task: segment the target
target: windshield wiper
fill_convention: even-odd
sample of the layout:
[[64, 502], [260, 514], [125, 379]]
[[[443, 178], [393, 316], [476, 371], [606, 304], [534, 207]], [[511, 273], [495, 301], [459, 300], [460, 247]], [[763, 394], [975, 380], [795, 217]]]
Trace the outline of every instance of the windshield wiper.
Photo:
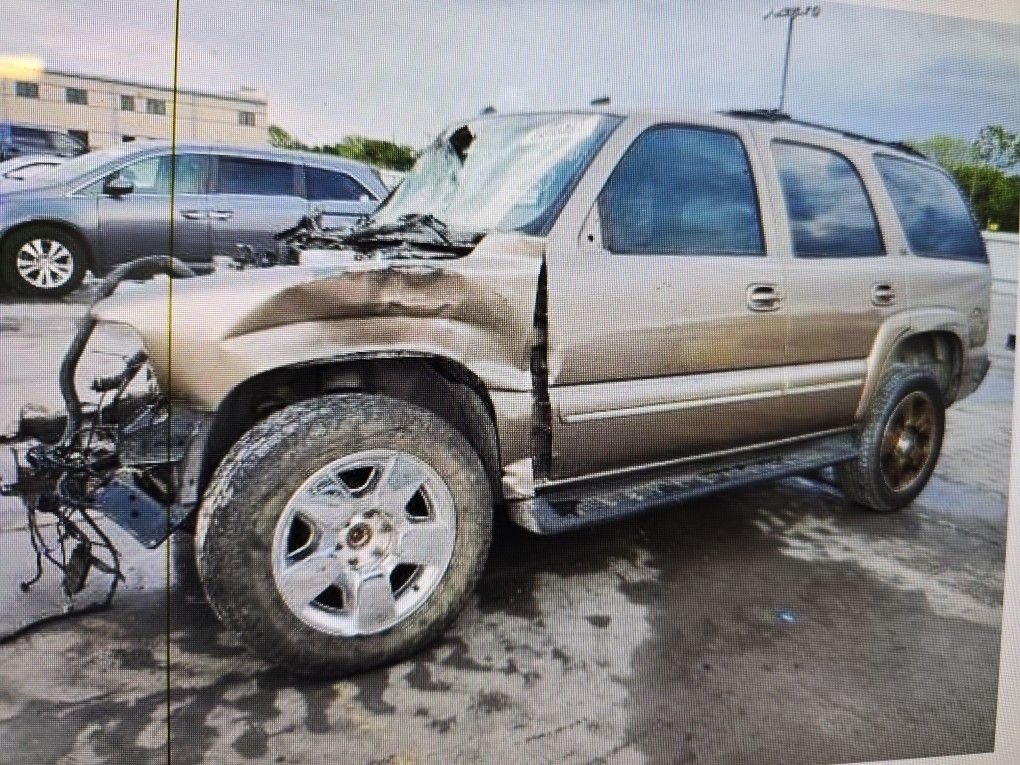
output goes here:
[[450, 238], [448, 225], [435, 216], [427, 213], [411, 213], [398, 217], [394, 223], [388, 224], [369, 225], [349, 232], [344, 236], [344, 241], [349, 244], [385, 241], [402, 238], [394, 235], [421, 232], [428, 232], [442, 245], [454, 247], [459, 246]]

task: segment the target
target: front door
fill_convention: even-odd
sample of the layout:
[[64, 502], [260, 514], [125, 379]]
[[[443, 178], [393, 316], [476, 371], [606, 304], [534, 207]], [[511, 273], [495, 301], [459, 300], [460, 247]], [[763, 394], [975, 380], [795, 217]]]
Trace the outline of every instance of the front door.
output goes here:
[[[758, 160], [747, 149], [748, 137], [738, 131], [680, 125], [652, 125], [638, 135], [612, 170], [577, 238], [551, 237], [547, 262], [549, 395], [552, 408], [551, 478], [563, 478], [749, 445], [787, 435], [783, 416], [784, 280], [781, 267], [767, 251], [753, 169]], [[622, 141], [615, 135], [606, 152]]]
[[[177, 154], [172, 209], [170, 191], [170, 154], [160, 154], [140, 159], [123, 167], [100, 183], [98, 190], [98, 211], [104, 262], [114, 264], [145, 256], [170, 254], [171, 240], [170, 221], [173, 220], [173, 256], [186, 261], [206, 261], [209, 255], [209, 227], [206, 190], [209, 161], [207, 156], [199, 154]], [[102, 191], [102, 185], [117, 176], [130, 180], [134, 189], [127, 194], [112, 196]]]

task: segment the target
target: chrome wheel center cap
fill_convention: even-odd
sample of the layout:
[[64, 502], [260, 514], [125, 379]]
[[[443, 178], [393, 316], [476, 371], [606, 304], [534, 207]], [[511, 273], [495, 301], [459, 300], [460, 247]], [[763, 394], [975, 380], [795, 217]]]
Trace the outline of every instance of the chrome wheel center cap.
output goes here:
[[351, 528], [347, 534], [347, 545], [353, 548], [360, 548], [370, 543], [372, 538], [372, 529], [368, 524], [362, 523], [358, 523]]

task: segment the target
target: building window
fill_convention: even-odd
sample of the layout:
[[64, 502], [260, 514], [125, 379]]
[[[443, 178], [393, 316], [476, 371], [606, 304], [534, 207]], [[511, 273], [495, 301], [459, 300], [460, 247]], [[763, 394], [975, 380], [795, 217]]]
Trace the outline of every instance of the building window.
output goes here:
[[19, 97], [39, 99], [39, 84], [32, 82], [27, 82], [19, 81], [15, 83], [15, 94]]
[[120, 95], [120, 109], [123, 111], [135, 111], [135, 101], [134, 96], [126, 95]]
[[86, 89], [81, 88], [69, 87], [65, 89], [65, 99], [67, 103], [73, 104], [86, 105], [88, 102]]
[[166, 101], [162, 99], [147, 98], [146, 101], [146, 111], [148, 114], [161, 115], [166, 115]]
[[256, 116], [254, 112], [248, 111], [238, 111], [238, 124], [242, 126], [255, 126], [256, 122]]
[[85, 130], [76, 130], [72, 129], [67, 131], [70, 136], [81, 144], [86, 152], [89, 148], [89, 133]]

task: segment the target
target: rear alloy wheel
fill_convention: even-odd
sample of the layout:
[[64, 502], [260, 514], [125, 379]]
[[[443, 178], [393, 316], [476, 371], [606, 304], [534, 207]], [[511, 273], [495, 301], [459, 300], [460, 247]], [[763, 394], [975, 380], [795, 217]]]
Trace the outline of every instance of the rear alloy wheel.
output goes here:
[[222, 462], [208, 488], [196, 525], [196, 550], [199, 573], [209, 601], [219, 617], [259, 656], [304, 675], [339, 675], [398, 660], [418, 650], [437, 637], [465, 605], [483, 569], [491, 540], [493, 510], [488, 478], [481, 460], [461, 433], [432, 412], [398, 400], [377, 395], [336, 394], [297, 403], [272, 414], [241, 437]]
[[4, 279], [13, 288], [24, 295], [58, 297], [68, 294], [80, 285], [86, 270], [80, 244], [62, 230], [48, 227], [36, 227], [14, 236], [5, 248], [2, 265]]
[[931, 372], [914, 366], [896, 365], [890, 369], [876, 394], [860, 437], [860, 455], [856, 460], [837, 466], [837, 477], [845, 493], [857, 504], [881, 512], [895, 511], [910, 503], [923, 489], [933, 472], [939, 456], [944, 432], [945, 415], [941, 389]]

